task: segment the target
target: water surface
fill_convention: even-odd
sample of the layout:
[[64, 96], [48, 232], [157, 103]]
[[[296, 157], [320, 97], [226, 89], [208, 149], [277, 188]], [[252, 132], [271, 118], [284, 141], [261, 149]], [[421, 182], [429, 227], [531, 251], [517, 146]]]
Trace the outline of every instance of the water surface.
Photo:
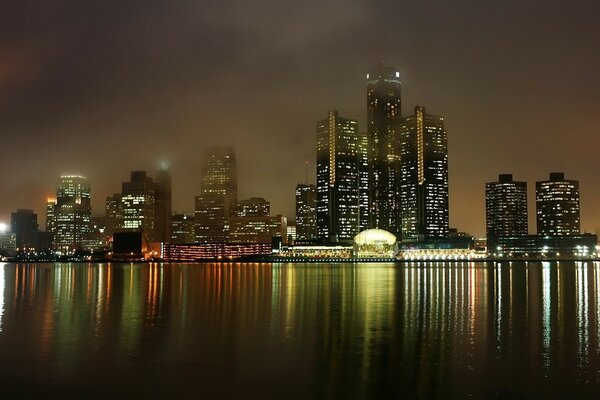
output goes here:
[[385, 398], [600, 398], [600, 263], [530, 263], [292, 264], [0, 264], [0, 382], [3, 398], [175, 398], [235, 399], [296, 398], [366, 399]]

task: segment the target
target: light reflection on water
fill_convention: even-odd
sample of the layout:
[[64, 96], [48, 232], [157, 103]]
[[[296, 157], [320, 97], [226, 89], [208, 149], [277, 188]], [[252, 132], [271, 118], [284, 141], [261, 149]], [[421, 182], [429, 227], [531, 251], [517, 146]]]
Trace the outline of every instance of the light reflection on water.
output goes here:
[[176, 393], [209, 397], [313, 398], [488, 397], [596, 397], [600, 367], [600, 264], [591, 263], [416, 263], [400, 264], [208, 264], [196, 265], [174, 264], [3, 264], [0, 268], [0, 381], [6, 394], [55, 395], [66, 397], [114, 397], [113, 388], [119, 386], [122, 396], [165, 397]]

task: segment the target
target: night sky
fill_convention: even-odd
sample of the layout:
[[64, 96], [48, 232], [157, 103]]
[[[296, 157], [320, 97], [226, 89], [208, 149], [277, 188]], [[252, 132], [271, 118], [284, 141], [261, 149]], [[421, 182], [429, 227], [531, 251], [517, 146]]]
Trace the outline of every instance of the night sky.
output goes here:
[[[403, 115], [409, 114], [416, 104], [427, 106], [428, 112], [444, 116], [449, 140], [451, 226], [480, 236], [485, 231], [484, 182], [496, 179], [498, 173], [513, 173], [516, 179], [529, 181], [530, 209], [533, 213], [535, 181], [545, 179], [550, 171], [564, 171], [567, 177], [581, 180], [582, 229], [593, 232], [600, 227], [600, 183], [598, 145], [600, 130], [600, 3], [596, 1], [338, 1], [235, 1], [75, 0], [33, 1], [24, 0], [0, 2], [0, 221], [8, 221], [15, 208], [34, 208], [43, 222], [45, 199], [53, 194], [60, 173], [83, 174], [92, 182], [93, 215], [104, 215], [104, 197], [118, 191], [132, 169], [155, 170], [164, 159], [172, 170], [174, 210], [193, 211], [194, 197], [199, 191], [202, 156], [205, 145], [233, 144], [237, 149], [240, 197], [261, 196], [271, 201], [273, 211], [294, 218], [294, 186], [305, 179], [305, 161], [311, 162], [310, 181], [314, 181], [315, 123], [335, 107], [343, 117], [358, 119], [364, 131], [366, 116], [365, 72], [382, 59], [401, 70], [403, 85]], [[530, 215], [530, 231], [535, 231], [535, 219]]]

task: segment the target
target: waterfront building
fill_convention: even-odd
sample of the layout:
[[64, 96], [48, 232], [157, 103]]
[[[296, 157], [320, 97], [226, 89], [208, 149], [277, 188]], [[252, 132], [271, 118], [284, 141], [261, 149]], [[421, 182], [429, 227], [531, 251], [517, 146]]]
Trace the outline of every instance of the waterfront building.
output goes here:
[[165, 242], [171, 240], [171, 230], [172, 226], [171, 222], [172, 212], [172, 184], [170, 175], [168, 169], [160, 169], [155, 180], [155, 227], [154, 240], [160, 242]]
[[527, 183], [520, 181], [514, 181], [512, 174], [500, 174], [497, 182], [487, 182], [485, 188], [486, 214], [486, 231], [489, 248], [493, 250], [496, 245], [495, 242], [497, 237], [514, 237], [528, 235], [527, 191]]
[[536, 205], [537, 231], [538, 235], [547, 236], [580, 235], [580, 209], [579, 182], [576, 180], [566, 180], [563, 172], [550, 173], [549, 180], [536, 182]]
[[496, 240], [496, 247], [489, 250], [489, 254], [498, 259], [509, 258], [564, 259], [585, 259], [598, 257], [598, 239], [596, 235], [588, 234], [571, 234], [569, 235], [555, 235], [551, 236], [543, 235], [531, 235], [508, 237], [498, 237]]
[[217, 146], [215, 147], [208, 147], [205, 151], [202, 171], [201, 194], [195, 198], [195, 241], [202, 243], [222, 243], [226, 241], [229, 229], [229, 218], [232, 207], [237, 200], [237, 166], [234, 148], [226, 146]]
[[389, 232], [379, 229], [369, 229], [362, 232], [355, 236], [353, 250], [355, 258], [362, 258], [394, 259], [397, 250], [396, 246], [397, 240], [396, 236]]
[[316, 209], [316, 185], [304, 184], [299, 183], [296, 187], [295, 193], [296, 219], [296, 240], [306, 241], [315, 240], [317, 236]]
[[241, 259], [245, 257], [268, 255], [272, 253], [272, 247], [271, 243], [206, 243], [184, 244], [175, 244], [163, 243], [161, 247], [160, 257], [166, 261], [175, 261], [186, 262], [208, 260], [232, 260]]
[[367, 101], [367, 131], [369, 174], [369, 207], [368, 214], [370, 227], [384, 229], [395, 234], [400, 232], [400, 205], [398, 176], [400, 165], [400, 159], [398, 133], [401, 115], [401, 83], [399, 70], [381, 63], [366, 75]]
[[400, 171], [399, 182], [401, 233], [402, 241], [426, 241], [432, 239], [447, 238], [449, 231], [448, 176], [448, 159], [447, 136], [443, 118], [426, 113], [425, 107], [416, 106], [413, 115], [401, 119], [399, 131]]
[[14, 256], [17, 252], [17, 243], [16, 234], [12, 232], [6, 231], [0, 231], [0, 256]]
[[130, 182], [122, 182], [121, 205], [121, 220], [122, 224], [117, 231], [123, 232], [141, 232], [146, 240], [150, 242], [155, 241], [155, 181], [144, 171], [132, 171]]
[[194, 242], [194, 212], [188, 213], [173, 213], [171, 221], [171, 240], [168, 242], [175, 244], [189, 244]]
[[56, 205], [54, 207], [53, 236], [54, 246], [56, 249], [68, 252], [82, 248], [81, 247], [83, 235], [89, 232], [90, 228], [91, 212], [91, 187], [86, 177], [67, 175], [60, 178], [57, 187]]
[[317, 232], [319, 240], [330, 243], [351, 242], [359, 230], [359, 153], [358, 149], [359, 141], [358, 124], [356, 120], [341, 118], [335, 110], [329, 112], [326, 119], [318, 121], [317, 126]]
[[37, 249], [38, 245], [38, 223], [37, 214], [35, 214], [33, 210], [27, 209], [19, 209], [11, 214], [11, 230], [16, 236], [16, 246], [19, 251], [25, 252]]

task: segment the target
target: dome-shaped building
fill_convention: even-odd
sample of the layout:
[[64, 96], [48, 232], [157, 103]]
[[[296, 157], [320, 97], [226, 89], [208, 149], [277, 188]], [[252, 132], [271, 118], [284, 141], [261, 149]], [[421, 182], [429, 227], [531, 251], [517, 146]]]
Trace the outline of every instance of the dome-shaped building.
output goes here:
[[389, 232], [381, 229], [370, 229], [359, 233], [354, 238], [354, 243], [353, 248], [355, 257], [360, 258], [394, 258], [397, 251], [396, 244], [397, 240], [396, 236]]

